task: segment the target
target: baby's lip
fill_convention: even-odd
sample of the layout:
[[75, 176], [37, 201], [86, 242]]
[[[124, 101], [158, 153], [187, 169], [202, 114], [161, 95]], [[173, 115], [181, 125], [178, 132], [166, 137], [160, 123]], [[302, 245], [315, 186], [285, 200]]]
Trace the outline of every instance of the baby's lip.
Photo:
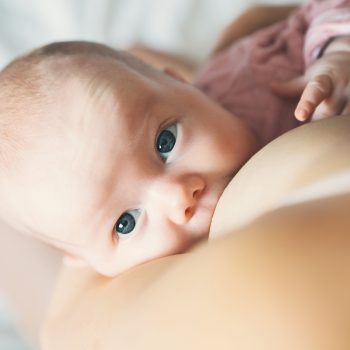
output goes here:
[[220, 188], [216, 188], [211, 191], [206, 192], [208, 193], [203, 194], [202, 201], [202, 205], [205, 209], [206, 208], [212, 212], [212, 216], [214, 214], [215, 210], [221, 196], [222, 195], [227, 184], [223, 185], [225, 186], [220, 186]]
[[210, 210], [210, 222], [208, 230], [208, 237], [209, 235], [210, 228], [215, 211], [219, 201], [227, 185], [226, 183], [224, 186], [217, 191], [216, 192], [211, 198], [210, 202], [208, 202], [207, 207], [208, 205], [208, 210]]
[[[192, 217], [189, 223], [193, 230], [192, 233], [194, 233], [196, 244], [198, 241], [207, 240], [209, 237], [210, 229], [215, 210], [219, 200], [226, 186], [226, 182], [223, 181], [215, 186], [207, 188], [202, 194], [195, 206]], [[194, 239], [193, 235], [191, 239]]]
[[200, 205], [201, 208], [206, 211], [207, 218], [206, 219], [207, 221], [205, 230], [205, 234], [200, 235], [203, 240], [203, 238], [207, 239], [209, 236], [210, 228], [211, 224], [218, 201], [220, 197], [220, 195], [216, 196], [209, 196], [211, 197], [206, 199], [204, 198], [203, 197], [203, 201]]

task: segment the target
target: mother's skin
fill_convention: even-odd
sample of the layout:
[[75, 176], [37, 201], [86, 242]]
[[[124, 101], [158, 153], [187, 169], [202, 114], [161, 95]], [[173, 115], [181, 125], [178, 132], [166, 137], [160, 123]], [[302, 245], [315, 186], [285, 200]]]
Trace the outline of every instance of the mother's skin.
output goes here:
[[291, 191], [319, 180], [328, 175], [350, 168], [350, 117], [337, 117], [298, 128], [276, 140], [251, 159], [231, 183], [220, 202], [213, 222], [212, 233], [216, 235], [233, 231], [226, 236], [202, 245], [187, 254], [159, 259], [135, 268], [114, 279], [103, 278], [88, 269], [63, 269], [42, 336], [44, 349], [178, 349], [296, 349], [301, 350], [350, 349], [350, 218], [349, 214], [350, 194], [338, 196], [271, 211], [243, 228], [231, 231], [243, 223], [239, 218], [243, 215], [246, 222], [274, 208], [277, 202]]

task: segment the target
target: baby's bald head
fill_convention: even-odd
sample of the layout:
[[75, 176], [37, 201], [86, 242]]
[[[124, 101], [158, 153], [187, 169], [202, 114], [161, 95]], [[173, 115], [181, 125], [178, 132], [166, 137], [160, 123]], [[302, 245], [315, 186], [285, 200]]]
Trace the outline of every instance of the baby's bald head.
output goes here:
[[[3, 169], [9, 169], [19, 161], [29, 144], [46, 128], [52, 129], [57, 119], [62, 117], [53, 112], [59, 103], [58, 92], [62, 87], [62, 83], [73, 77], [87, 85], [92, 82], [94, 77], [99, 71], [95, 70], [96, 63], [106, 60], [113, 60], [134, 70], [144, 75], [164, 77], [162, 73], [127, 53], [115, 50], [101, 44], [85, 42], [61, 42], [47, 45], [18, 58], [8, 65], [0, 74], [0, 159]], [[121, 80], [120, 90], [127, 84]]]
[[[65, 102], [67, 95], [75, 96], [78, 90], [84, 90], [88, 95], [90, 91], [96, 91], [94, 84], [98, 81], [99, 75], [110, 75], [113, 68], [113, 80], [117, 87], [117, 94], [125, 92], [128, 88], [128, 82], [124, 80], [122, 72], [125, 67], [154, 79], [169, 79], [165, 75], [129, 54], [115, 50], [101, 44], [86, 42], [63, 42], [50, 44], [17, 58], [0, 72], [0, 195], [2, 199], [0, 206], [1, 215], [11, 216], [11, 204], [12, 196], [11, 191], [18, 183], [22, 183], [24, 178], [28, 178], [26, 186], [31, 187], [30, 179], [33, 174], [33, 170], [30, 165], [33, 154], [37, 157], [39, 153], [58, 152], [70, 133], [69, 126], [76, 125], [74, 121], [67, 119]], [[77, 108], [84, 108], [78, 98], [71, 98], [71, 103], [76, 104]], [[49, 167], [47, 160], [43, 155], [44, 166]]]

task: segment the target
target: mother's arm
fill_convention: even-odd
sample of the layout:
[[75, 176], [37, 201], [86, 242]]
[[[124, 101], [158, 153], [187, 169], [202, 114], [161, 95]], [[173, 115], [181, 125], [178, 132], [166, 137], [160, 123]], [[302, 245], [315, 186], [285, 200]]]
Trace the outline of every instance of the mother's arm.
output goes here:
[[[118, 346], [124, 349], [177, 349], [181, 348], [202, 349], [259, 349], [264, 348], [303, 349], [344, 349], [350, 346], [348, 335], [350, 282], [348, 277], [350, 272], [350, 223], [348, 213], [350, 196], [342, 196], [273, 211], [224, 237], [201, 246], [187, 254], [163, 258], [135, 268], [114, 279], [100, 277], [90, 270], [63, 269], [42, 336], [44, 349], [113, 349]], [[258, 197], [251, 197], [252, 202], [257, 198], [269, 197], [270, 190], [275, 189], [268, 205], [259, 211], [257, 204], [249, 214], [250, 219], [271, 209], [273, 198], [277, 200], [297, 183], [301, 186], [328, 174], [348, 167], [350, 118], [343, 117], [306, 125], [278, 139], [253, 158], [244, 169], [246, 177], [254, 179], [253, 172], [268, 160], [270, 166], [263, 170], [258, 179], [264, 183], [265, 192], [260, 188]], [[216, 213], [214, 230], [223, 214], [232, 213], [232, 202], [241, 203], [243, 199], [226, 193]], [[293, 174], [285, 187], [279, 181], [278, 166]], [[286, 162], [286, 149], [295, 151], [294, 162]], [[317, 146], [327, 143], [329, 148], [323, 147], [319, 154]], [[244, 182], [238, 176], [232, 183]], [[248, 197], [255, 193], [246, 187]], [[315, 139], [309, 148], [308, 139]]]
[[215, 47], [212, 53], [217, 53], [225, 49], [237, 40], [249, 35], [258, 30], [269, 26], [288, 17], [292, 11], [298, 8], [298, 5], [294, 5], [256, 5], [249, 8], [240, 15], [230, 24], [229, 24], [221, 34]]

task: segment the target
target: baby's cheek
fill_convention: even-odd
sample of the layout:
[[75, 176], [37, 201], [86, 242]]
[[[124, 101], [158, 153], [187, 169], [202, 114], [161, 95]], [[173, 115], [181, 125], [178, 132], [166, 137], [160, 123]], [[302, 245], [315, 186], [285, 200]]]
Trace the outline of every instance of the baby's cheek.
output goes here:
[[152, 226], [152, 230], [145, 237], [143, 242], [145, 254], [149, 259], [153, 259], [158, 257], [171, 255], [180, 253], [186, 250], [190, 242], [191, 235], [187, 232], [183, 226], [178, 226], [167, 224], [167, 219], [162, 219], [157, 226], [156, 221]]

